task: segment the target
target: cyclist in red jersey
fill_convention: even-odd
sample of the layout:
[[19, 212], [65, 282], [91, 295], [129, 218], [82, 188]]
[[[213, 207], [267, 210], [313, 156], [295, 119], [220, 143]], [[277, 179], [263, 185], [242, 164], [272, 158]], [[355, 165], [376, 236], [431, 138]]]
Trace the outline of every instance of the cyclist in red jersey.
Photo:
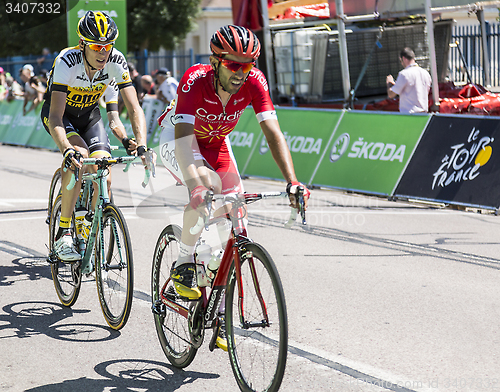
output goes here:
[[[299, 208], [293, 195], [295, 186], [301, 185], [297, 180], [291, 156], [284, 136], [280, 129], [275, 110], [270, 97], [267, 81], [262, 72], [255, 67], [255, 61], [260, 53], [260, 42], [254, 33], [244, 27], [228, 25], [215, 32], [210, 43], [212, 52], [209, 65], [197, 64], [188, 69], [180, 81], [176, 99], [158, 119], [164, 129], [161, 138], [161, 157], [164, 164], [179, 182], [187, 186], [190, 192], [190, 201], [184, 213], [179, 259], [172, 267], [171, 276], [178, 294], [192, 300], [202, 296], [197, 284], [196, 267], [193, 254], [199, 234], [192, 236], [188, 230], [196, 224], [199, 215], [206, 212], [202, 202], [208, 189], [225, 194], [243, 191], [243, 187], [227, 136], [233, 130], [246, 107], [252, 105], [273, 156], [287, 182], [291, 206]], [[304, 186], [306, 204], [310, 192]]]

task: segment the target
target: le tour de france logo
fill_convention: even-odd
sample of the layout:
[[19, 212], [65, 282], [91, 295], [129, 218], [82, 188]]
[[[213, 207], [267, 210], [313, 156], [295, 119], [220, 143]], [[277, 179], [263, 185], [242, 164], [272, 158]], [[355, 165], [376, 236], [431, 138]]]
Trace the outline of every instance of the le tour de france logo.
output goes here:
[[465, 181], [473, 180], [480, 175], [480, 168], [487, 164], [491, 157], [493, 150], [491, 146], [495, 138], [488, 136], [481, 136], [480, 131], [474, 127], [470, 133], [466, 142], [452, 145], [449, 151], [444, 155], [438, 168], [433, 174], [432, 185], [432, 189], [439, 187], [446, 187], [453, 183], [458, 183]]

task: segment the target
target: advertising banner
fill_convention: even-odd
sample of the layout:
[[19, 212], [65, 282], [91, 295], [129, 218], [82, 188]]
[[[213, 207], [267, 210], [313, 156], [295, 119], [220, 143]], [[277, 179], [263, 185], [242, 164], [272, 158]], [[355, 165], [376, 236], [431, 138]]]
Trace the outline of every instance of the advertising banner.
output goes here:
[[[3, 139], [5, 135], [10, 128], [14, 117], [20, 108], [22, 109], [22, 105], [15, 105], [15, 101], [9, 102], [4, 101], [0, 101], [0, 142], [4, 141]], [[23, 101], [18, 101], [21, 102]]]
[[159, 139], [154, 141], [152, 139], [158, 126], [157, 120], [165, 108], [165, 104], [161, 101], [157, 99], [144, 99], [142, 104], [142, 108], [144, 112], [146, 121], [148, 145], [150, 141], [157, 145], [159, 143]]
[[[343, 111], [300, 109], [294, 109], [276, 108], [281, 129], [284, 135], [290, 150], [294, 164], [296, 174], [299, 181], [307, 183], [319, 161], [331, 135]], [[283, 180], [282, 174], [274, 160], [253, 111], [249, 112], [253, 114], [244, 130], [238, 127], [234, 130], [239, 132], [254, 133], [253, 139], [247, 141], [240, 135], [236, 144], [242, 144], [241, 148], [246, 148], [253, 152], [249, 159], [248, 164], [243, 165], [236, 154], [236, 145], [234, 148], [240, 170], [245, 175], [256, 176], [274, 179]]]
[[308, 183], [317, 185], [384, 195], [391, 195], [428, 121], [429, 116], [415, 115], [405, 115], [390, 113], [369, 113], [357, 111], [349, 111], [344, 114], [326, 153], [312, 178]]
[[455, 116], [435, 115], [430, 122], [422, 139], [396, 190], [395, 195], [400, 196], [427, 199], [443, 202], [499, 208], [500, 204], [500, 119], [475, 116]]
[[30, 137], [26, 143], [26, 146], [33, 147], [41, 148], [45, 148], [53, 150], [58, 150], [57, 146], [50, 135], [43, 126], [42, 121], [40, 117], [41, 106], [36, 110], [37, 120], [36, 125]]
[[[25, 115], [23, 115], [23, 107], [24, 101], [18, 100], [14, 100], [7, 105], [12, 106], [12, 120], [8, 129], [3, 136], [2, 139], [3, 143], [18, 145], [26, 145], [26, 144], [40, 119], [40, 115], [39, 115], [41, 107], [36, 111], [32, 111]], [[32, 105], [29, 102], [28, 105]]]
[[78, 45], [79, 39], [77, 32], [77, 28], [78, 22], [85, 14], [88, 10], [97, 11], [101, 11], [109, 15], [116, 22], [119, 32], [119, 36], [114, 47], [126, 56], [127, 54], [127, 19], [126, 0], [88, 0], [84, 1], [80, 0], [68, 0], [67, 25], [68, 41], [69, 47]]

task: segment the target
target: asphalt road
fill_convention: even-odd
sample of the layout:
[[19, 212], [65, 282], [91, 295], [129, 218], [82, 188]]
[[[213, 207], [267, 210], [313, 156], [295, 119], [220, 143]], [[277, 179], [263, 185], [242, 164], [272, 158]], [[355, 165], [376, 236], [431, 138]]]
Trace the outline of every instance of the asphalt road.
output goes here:
[[[500, 273], [499, 216], [462, 211], [327, 190], [314, 190], [308, 213], [309, 230], [296, 226], [290, 230], [283, 228], [289, 210], [283, 202], [261, 202], [250, 206], [250, 235], [270, 252], [276, 262], [284, 285], [289, 317], [289, 346], [287, 368], [281, 391], [500, 391]], [[170, 222], [179, 222], [186, 197], [185, 189], [175, 186], [165, 169], [160, 168], [151, 188], [141, 189], [142, 172], [138, 166], [126, 174], [115, 168], [112, 175], [115, 200], [125, 214], [132, 238], [135, 264], [135, 288], [133, 308], [128, 324], [119, 333], [109, 329], [102, 315], [92, 277], [85, 280], [77, 303], [70, 310], [59, 305], [45, 258], [47, 254], [48, 229], [45, 223], [47, 193], [52, 173], [62, 160], [59, 153], [0, 145], [0, 391], [236, 391], [237, 387], [230, 367], [228, 355], [220, 350], [210, 353], [205, 342], [191, 366], [183, 370], [174, 369], [164, 356], [157, 340], [150, 308], [150, 278], [152, 254], [160, 230]], [[251, 179], [244, 181], [248, 191], [283, 190], [284, 183]]]

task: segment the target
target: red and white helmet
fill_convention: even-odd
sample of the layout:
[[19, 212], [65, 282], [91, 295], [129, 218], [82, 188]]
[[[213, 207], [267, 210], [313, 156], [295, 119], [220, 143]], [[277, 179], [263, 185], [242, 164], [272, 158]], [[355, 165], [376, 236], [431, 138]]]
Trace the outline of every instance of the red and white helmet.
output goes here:
[[210, 42], [210, 46], [213, 54], [219, 57], [226, 55], [233, 55], [248, 58], [254, 60], [259, 57], [261, 45], [256, 35], [250, 30], [241, 26], [231, 25], [227, 25], [222, 27], [217, 31], [213, 35]]

